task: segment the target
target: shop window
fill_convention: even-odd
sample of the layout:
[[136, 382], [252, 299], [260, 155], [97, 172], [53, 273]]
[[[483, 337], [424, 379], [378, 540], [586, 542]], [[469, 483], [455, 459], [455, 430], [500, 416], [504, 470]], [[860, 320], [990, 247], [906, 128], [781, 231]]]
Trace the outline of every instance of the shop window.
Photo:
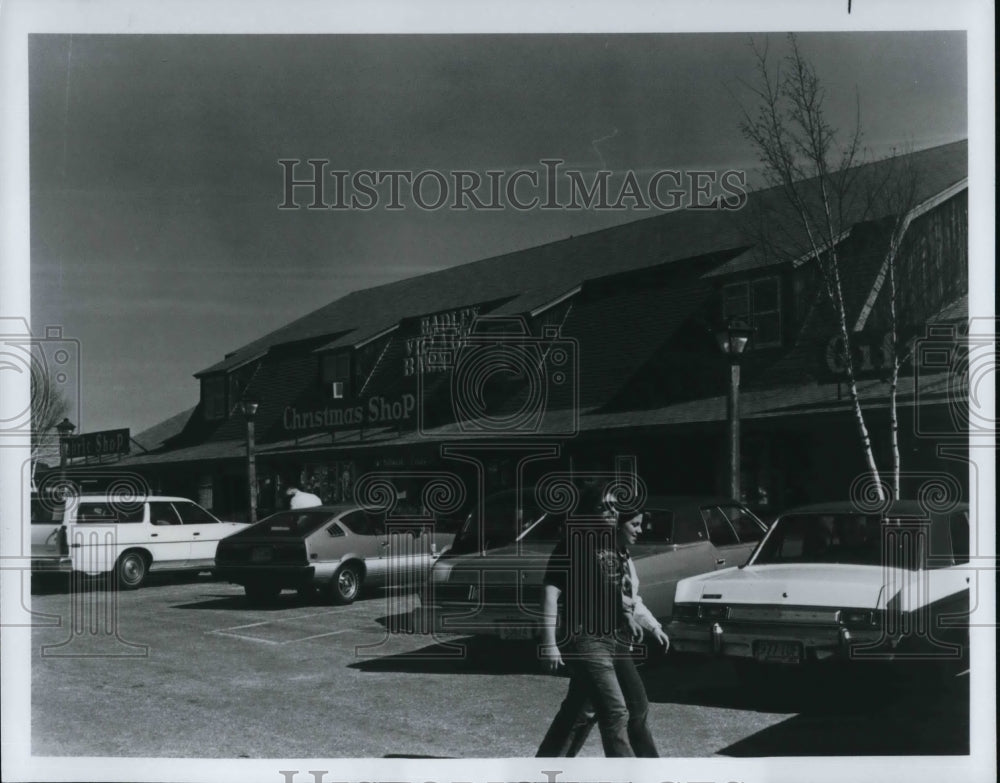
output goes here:
[[321, 381], [328, 396], [334, 399], [343, 399], [350, 398], [353, 393], [351, 379], [351, 352], [344, 351], [339, 353], [327, 354], [322, 357], [321, 368]]
[[203, 414], [206, 420], [216, 420], [226, 418], [227, 414], [226, 401], [226, 377], [220, 374], [203, 378], [201, 384]]
[[756, 330], [748, 346], [749, 349], [765, 347], [781, 346], [781, 311], [780, 278], [773, 276], [755, 280], [728, 284], [723, 287], [723, 318], [724, 322], [739, 321], [746, 322]]

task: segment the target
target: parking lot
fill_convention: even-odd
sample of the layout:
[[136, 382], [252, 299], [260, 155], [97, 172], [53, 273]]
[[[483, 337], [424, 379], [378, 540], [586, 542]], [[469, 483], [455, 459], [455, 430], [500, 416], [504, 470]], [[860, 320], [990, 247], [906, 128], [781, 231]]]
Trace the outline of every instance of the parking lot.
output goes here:
[[[368, 595], [349, 607], [307, 602], [287, 591], [274, 606], [250, 608], [241, 588], [201, 576], [195, 579], [153, 578], [142, 590], [118, 593], [92, 586], [73, 595], [64, 580], [33, 583], [32, 610], [62, 619], [60, 625], [34, 629], [32, 659], [32, 752], [36, 755], [226, 758], [446, 757], [531, 757], [565, 691], [567, 679], [540, 674], [530, 646], [496, 649], [455, 637], [437, 638], [421, 632], [411, 613], [419, 604], [413, 596]], [[968, 753], [968, 677], [960, 675], [932, 690], [924, 682], [872, 681], [867, 685], [777, 683], [766, 689], [746, 689], [728, 663], [670, 655], [647, 663], [642, 670], [651, 705], [650, 722], [663, 757], [826, 755], [961, 754]], [[596, 730], [581, 755], [603, 756]]]

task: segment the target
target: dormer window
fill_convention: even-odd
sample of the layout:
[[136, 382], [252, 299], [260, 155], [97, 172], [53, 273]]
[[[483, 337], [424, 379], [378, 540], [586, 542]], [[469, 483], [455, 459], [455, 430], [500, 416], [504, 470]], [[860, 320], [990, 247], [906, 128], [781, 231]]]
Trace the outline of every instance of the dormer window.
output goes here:
[[351, 381], [351, 351], [342, 351], [337, 353], [326, 354], [322, 357], [321, 368], [321, 381], [327, 396], [335, 400], [351, 398], [353, 391]]
[[776, 275], [755, 280], [727, 284], [723, 288], [723, 322], [728, 323], [734, 321], [743, 321], [751, 325], [755, 330], [749, 349], [781, 346], [781, 311], [780, 278]]
[[201, 391], [203, 415], [206, 420], [218, 420], [226, 418], [227, 413], [226, 402], [226, 376], [222, 374], [203, 377], [201, 381]]

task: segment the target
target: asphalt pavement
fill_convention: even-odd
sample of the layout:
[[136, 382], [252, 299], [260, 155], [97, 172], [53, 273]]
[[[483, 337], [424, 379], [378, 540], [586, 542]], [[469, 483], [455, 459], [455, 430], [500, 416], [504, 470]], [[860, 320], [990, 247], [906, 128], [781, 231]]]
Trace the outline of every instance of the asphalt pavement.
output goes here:
[[[221, 758], [532, 757], [567, 687], [567, 679], [540, 673], [532, 645], [481, 643], [423, 633], [414, 619], [420, 604], [414, 596], [368, 595], [349, 607], [328, 606], [286, 593], [271, 607], [248, 606], [241, 588], [202, 577], [195, 579], [157, 579], [135, 592], [109, 592], [96, 585], [72, 594], [64, 582], [35, 583], [31, 609], [62, 622], [34, 628], [32, 658], [32, 750], [35, 755]], [[650, 703], [650, 724], [664, 757], [826, 755], [943, 754], [968, 752], [968, 677], [957, 676], [931, 694], [922, 684], [879, 681], [859, 689], [839, 683], [790, 683], [763, 693], [745, 686], [727, 662], [670, 655], [653, 657], [641, 668]], [[603, 756], [596, 729], [580, 755]]]

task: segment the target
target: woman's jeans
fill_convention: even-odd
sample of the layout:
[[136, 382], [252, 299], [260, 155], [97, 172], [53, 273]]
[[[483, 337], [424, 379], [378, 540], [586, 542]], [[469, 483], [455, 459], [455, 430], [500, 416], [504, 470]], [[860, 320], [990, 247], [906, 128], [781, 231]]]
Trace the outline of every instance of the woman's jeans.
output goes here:
[[607, 757], [659, 757], [647, 723], [648, 703], [644, 687], [627, 646], [612, 637], [598, 636], [577, 636], [569, 646], [564, 657], [571, 673], [570, 688], [537, 753], [539, 757], [572, 756], [583, 746], [592, 725], [594, 712], [600, 729], [604, 751]]

